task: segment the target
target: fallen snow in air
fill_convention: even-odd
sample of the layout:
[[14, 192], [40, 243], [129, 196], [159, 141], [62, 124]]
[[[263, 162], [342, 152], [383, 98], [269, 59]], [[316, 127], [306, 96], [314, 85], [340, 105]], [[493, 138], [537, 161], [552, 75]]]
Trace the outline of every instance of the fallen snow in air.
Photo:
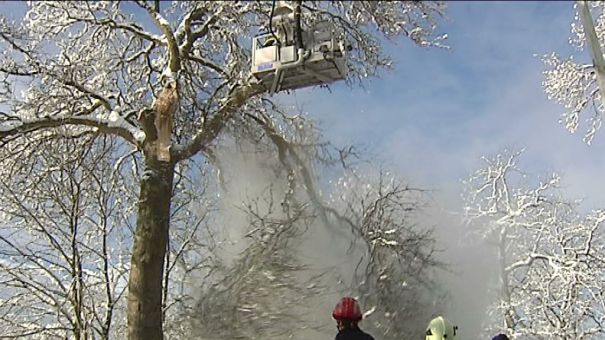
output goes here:
[[376, 309], [376, 306], [373, 306], [373, 307], [364, 313], [363, 316], [365, 318], [374, 313]]

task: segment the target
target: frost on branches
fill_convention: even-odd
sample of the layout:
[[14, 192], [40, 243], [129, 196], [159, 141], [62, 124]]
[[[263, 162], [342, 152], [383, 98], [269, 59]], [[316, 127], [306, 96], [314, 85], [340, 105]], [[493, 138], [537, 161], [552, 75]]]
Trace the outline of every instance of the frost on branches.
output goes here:
[[605, 292], [602, 283], [605, 272], [604, 258], [605, 250], [603, 227], [605, 211], [598, 210], [584, 216], [578, 212], [577, 203], [564, 200], [558, 191], [559, 177], [555, 174], [543, 180], [531, 178], [520, 170], [517, 163], [520, 153], [505, 152], [484, 160], [484, 166], [476, 171], [466, 183], [466, 213], [470, 228], [493, 246], [498, 258], [499, 279], [498, 300], [489, 308], [487, 334], [504, 329], [515, 338], [526, 339], [568, 339], [601, 338], [605, 333], [605, 303], [603, 299]]
[[[0, 141], [2, 169], [6, 169], [10, 188], [29, 180], [27, 176], [34, 152], [68, 140], [74, 143], [69, 154], [81, 156], [79, 172], [92, 163], [91, 153], [86, 152], [85, 141], [113, 140], [104, 157], [121, 176], [124, 168], [133, 168], [129, 182], [139, 194], [126, 196], [128, 209], [120, 210], [125, 220], [115, 227], [130, 237], [128, 280], [122, 287], [127, 295], [128, 339], [162, 339], [166, 330], [175, 328], [171, 300], [183, 302], [188, 291], [182, 285], [175, 288], [169, 276], [179, 268], [186, 274], [201, 266], [203, 255], [192, 250], [200, 236], [183, 226], [199, 226], [199, 216], [191, 213], [187, 198], [203, 201], [197, 194], [206, 194], [193, 178], [217, 172], [220, 167], [214, 149], [226, 141], [237, 141], [245, 134], [261, 135], [271, 143], [271, 149], [288, 171], [286, 177], [301, 188], [316, 209], [322, 204], [309, 169], [301, 164], [322, 157], [318, 145], [301, 143], [309, 150], [302, 159], [292, 152], [291, 137], [311, 124], [303, 117], [276, 113], [272, 104], [263, 98], [262, 90], [249, 78], [251, 38], [268, 18], [272, 2], [228, 1], [43, 2], [31, 1], [25, 16], [13, 21], [0, 16]], [[381, 45], [381, 38], [406, 38], [421, 46], [439, 46], [444, 37], [436, 35], [436, 21], [442, 14], [444, 4], [436, 2], [305, 1], [304, 6], [306, 25], [322, 18], [332, 20], [344, 29], [353, 48], [349, 62], [349, 82], [363, 81], [391, 64]], [[159, 161], [152, 145], [157, 134], [153, 107], [166, 85], [175, 86], [172, 99], [177, 101], [170, 123], [171, 144], [169, 162]], [[77, 320], [90, 320], [90, 312], [80, 309], [68, 318], [56, 317], [49, 322], [32, 311], [31, 319], [60, 327], [67, 333], [104, 332]], [[31, 191], [19, 191], [13, 204], [25, 210], [49, 204], [45, 195], [23, 196]], [[71, 243], [94, 249], [89, 241], [95, 238], [76, 233]], [[64, 293], [63, 298], [51, 303], [63, 309], [71, 295]], [[65, 279], [64, 290], [69, 291], [74, 277], [73, 271]], [[91, 217], [81, 210], [74, 210], [74, 218]], [[13, 245], [20, 249], [28, 242], [26, 237]], [[14, 261], [23, 261], [26, 253], [16, 253]], [[9, 219], [21, 215], [18, 209], [10, 211]], [[193, 304], [180, 304], [184, 310], [192, 309]], [[28, 226], [35, 229], [35, 220], [27, 220]], [[190, 217], [192, 224], [179, 223]], [[48, 247], [64, 248], [51, 242]], [[18, 331], [27, 335], [29, 328]], [[62, 231], [54, 227], [49, 233]], [[109, 322], [105, 328], [119, 324]], [[191, 256], [183, 263], [183, 256]]]
[[[579, 128], [581, 115], [587, 116], [586, 121], [588, 125], [587, 130], [584, 136], [584, 141], [590, 144], [602, 124], [603, 114], [605, 110], [603, 99], [599, 90], [596, 66], [591, 63], [586, 64], [577, 62], [574, 56], [563, 57], [554, 52], [541, 58], [545, 66], [543, 86], [549, 100], [553, 100], [563, 106], [564, 111], [560, 120], [565, 126], [567, 130], [573, 133]], [[599, 48], [602, 52], [605, 45], [605, 3], [597, 1], [587, 1], [587, 5], [592, 15], [597, 38], [600, 44]], [[571, 36], [569, 40], [570, 44], [589, 56], [591, 47], [586, 36], [580, 15], [577, 10], [571, 26]], [[573, 7], [580, 10], [576, 2]]]

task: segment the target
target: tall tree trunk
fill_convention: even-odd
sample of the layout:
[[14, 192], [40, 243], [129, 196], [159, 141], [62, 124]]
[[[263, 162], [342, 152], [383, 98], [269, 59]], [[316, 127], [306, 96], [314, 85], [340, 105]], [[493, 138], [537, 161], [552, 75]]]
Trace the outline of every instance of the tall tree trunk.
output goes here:
[[169, 229], [170, 209], [174, 171], [174, 163], [159, 163], [156, 158], [147, 156], [146, 161], [146, 169], [141, 181], [138, 207], [137, 226], [134, 239], [128, 290], [128, 339], [133, 340], [148, 340], [163, 339], [162, 314], [162, 284], [164, 264]]

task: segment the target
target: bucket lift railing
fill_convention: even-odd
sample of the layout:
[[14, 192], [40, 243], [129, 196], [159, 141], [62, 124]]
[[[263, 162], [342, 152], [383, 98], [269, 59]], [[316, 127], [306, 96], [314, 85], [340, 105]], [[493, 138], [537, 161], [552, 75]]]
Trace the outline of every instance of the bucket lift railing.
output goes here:
[[262, 33], [253, 38], [252, 55], [252, 73], [260, 83], [266, 87], [271, 95], [282, 90], [296, 89], [311, 86], [325, 84], [344, 79], [347, 73], [344, 34], [336, 35], [336, 25], [330, 22], [321, 22], [308, 29], [304, 29], [301, 24], [302, 15], [300, 1], [297, 2], [293, 9], [287, 3], [282, 1], [279, 7], [274, 9], [278, 15], [271, 19], [269, 27], [278, 28], [275, 33], [271, 28], [269, 32]]

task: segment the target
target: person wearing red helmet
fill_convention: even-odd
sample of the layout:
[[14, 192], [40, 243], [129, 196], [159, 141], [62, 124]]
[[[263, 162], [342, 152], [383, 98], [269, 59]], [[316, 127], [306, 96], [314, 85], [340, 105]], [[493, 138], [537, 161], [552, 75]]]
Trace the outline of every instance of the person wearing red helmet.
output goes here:
[[361, 309], [357, 301], [351, 297], [343, 297], [337, 304], [334, 309], [332, 315], [337, 322], [338, 333], [336, 336], [335, 340], [375, 340], [372, 336], [364, 332], [359, 328], [358, 323], [362, 320], [363, 316]]

